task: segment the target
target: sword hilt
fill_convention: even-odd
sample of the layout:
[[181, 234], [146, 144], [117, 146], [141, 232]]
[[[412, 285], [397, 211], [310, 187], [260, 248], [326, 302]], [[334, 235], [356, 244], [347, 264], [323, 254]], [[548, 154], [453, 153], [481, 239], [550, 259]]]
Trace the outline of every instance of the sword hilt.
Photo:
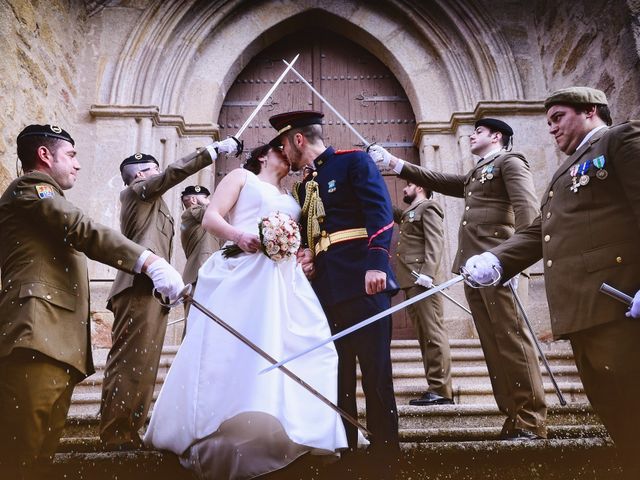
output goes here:
[[152, 290], [152, 294], [155, 299], [163, 306], [167, 308], [172, 308], [180, 304], [181, 304], [191, 296], [191, 292], [193, 288], [193, 284], [187, 284], [179, 294], [177, 298], [172, 302], [167, 298], [162, 295], [155, 287]]
[[460, 275], [464, 278], [464, 282], [469, 286], [475, 289], [496, 286], [499, 284], [501, 276], [500, 270], [494, 265], [492, 267], [496, 275], [492, 281], [488, 283], [477, 282], [465, 266], [460, 267]]
[[630, 307], [633, 302], [633, 297], [630, 296], [606, 283], [602, 283], [602, 284], [599, 290], [603, 293], [609, 296]]

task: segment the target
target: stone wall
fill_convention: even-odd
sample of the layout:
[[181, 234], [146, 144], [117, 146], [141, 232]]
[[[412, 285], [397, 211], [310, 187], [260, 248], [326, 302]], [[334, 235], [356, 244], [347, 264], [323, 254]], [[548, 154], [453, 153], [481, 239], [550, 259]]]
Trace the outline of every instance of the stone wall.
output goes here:
[[542, 71], [549, 91], [572, 85], [585, 85], [595, 87], [607, 92], [611, 106], [614, 124], [630, 118], [640, 118], [640, 58], [634, 31], [638, 26], [637, 11], [634, 16], [630, 9], [638, 10], [636, 0], [629, 3], [623, 0], [590, 0], [576, 1], [536, 0], [532, 25], [537, 33], [537, 43], [541, 57]]
[[78, 60], [81, 52], [86, 46], [83, 37], [87, 27], [84, 4], [81, 0], [51, 0], [38, 2], [25, 0], [3, 0], [0, 4], [0, 35], [3, 53], [0, 57], [0, 168], [0, 187], [6, 187], [6, 176], [14, 178], [16, 161], [15, 138], [21, 129], [31, 123], [45, 123], [58, 124], [72, 133], [78, 117], [77, 107], [78, 99], [83, 93], [78, 91], [78, 79], [84, 67]]

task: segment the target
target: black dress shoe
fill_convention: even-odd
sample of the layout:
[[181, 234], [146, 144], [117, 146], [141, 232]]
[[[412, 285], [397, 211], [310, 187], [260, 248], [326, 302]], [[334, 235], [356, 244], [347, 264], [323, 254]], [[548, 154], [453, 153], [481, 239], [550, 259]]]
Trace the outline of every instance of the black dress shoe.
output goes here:
[[432, 392], [425, 392], [420, 399], [413, 399], [409, 401], [409, 404], [415, 406], [420, 406], [443, 405], [454, 404], [454, 401], [451, 399], [437, 394]]
[[524, 441], [539, 440], [544, 438], [535, 433], [527, 430], [521, 429], [515, 429], [507, 433], [501, 435], [501, 440], [514, 441]]

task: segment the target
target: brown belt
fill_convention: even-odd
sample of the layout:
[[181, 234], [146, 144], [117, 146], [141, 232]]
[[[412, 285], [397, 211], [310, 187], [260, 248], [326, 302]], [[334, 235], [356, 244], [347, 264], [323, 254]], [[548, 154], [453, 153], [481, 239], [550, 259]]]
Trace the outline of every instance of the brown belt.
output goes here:
[[354, 228], [331, 233], [323, 232], [319, 240], [315, 245], [315, 255], [328, 250], [330, 245], [354, 239], [366, 239], [368, 236], [366, 228]]

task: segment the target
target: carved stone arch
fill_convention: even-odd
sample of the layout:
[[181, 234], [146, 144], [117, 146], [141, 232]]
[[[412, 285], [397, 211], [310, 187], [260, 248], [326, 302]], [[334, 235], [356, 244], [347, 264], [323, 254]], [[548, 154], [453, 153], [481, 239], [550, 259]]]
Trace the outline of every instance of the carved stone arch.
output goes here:
[[[410, 100], [418, 121], [444, 121], [455, 111], [472, 111], [479, 101], [515, 100], [522, 98], [523, 89], [510, 48], [491, 19], [472, 3], [464, 0], [438, 0], [431, 2], [392, 0], [385, 2], [294, 0], [279, 2], [277, 10], [272, 3], [244, 0], [224, 1], [175, 0], [150, 3], [122, 51], [112, 78], [109, 99], [111, 105], [155, 105], [161, 114], [183, 115], [187, 123], [215, 123], [226, 92], [236, 77], [255, 54], [302, 25], [312, 26], [319, 23], [368, 49], [385, 63], [399, 80]], [[200, 71], [201, 58], [214, 58], [216, 68], [206, 72]], [[216, 92], [210, 99], [210, 108], [203, 112], [200, 94]]]

